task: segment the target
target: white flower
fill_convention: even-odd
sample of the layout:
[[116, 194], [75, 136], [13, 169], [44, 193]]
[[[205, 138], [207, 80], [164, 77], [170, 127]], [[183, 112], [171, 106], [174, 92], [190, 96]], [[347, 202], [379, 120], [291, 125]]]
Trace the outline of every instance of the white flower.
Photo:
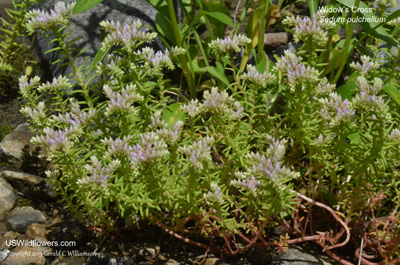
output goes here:
[[197, 116], [200, 112], [199, 107], [199, 103], [197, 99], [193, 100], [193, 98], [189, 103], [182, 105], [180, 109], [184, 112], [188, 114], [192, 119]]
[[320, 21], [320, 17], [324, 14], [317, 12], [311, 20], [309, 17], [300, 18], [298, 15], [295, 19], [294, 15], [283, 20], [283, 24], [290, 26], [295, 26], [294, 33], [294, 38], [295, 42], [299, 42], [301, 40], [306, 41], [311, 39], [314, 42], [319, 45], [325, 45], [328, 39], [328, 34], [327, 30], [331, 29], [336, 27], [335, 23], [331, 21]]
[[241, 75], [241, 78], [245, 80], [248, 80], [257, 85], [261, 86], [265, 88], [267, 84], [272, 82], [276, 80], [275, 76], [274, 76], [269, 73], [265, 72], [261, 74], [259, 73], [255, 67], [251, 65], [247, 65], [247, 73]]
[[223, 39], [217, 38], [217, 40], [213, 40], [209, 45], [210, 48], [215, 50], [218, 53], [223, 53], [231, 51], [239, 52], [240, 51], [240, 47], [238, 46], [244, 46], [249, 43], [251, 43], [251, 39], [241, 34], [237, 35], [236, 34], [233, 38], [231, 37], [226, 37]]
[[31, 107], [26, 106], [20, 109], [21, 113], [30, 118], [34, 124], [38, 124], [36, 125], [42, 124], [47, 117], [45, 106], [44, 102], [39, 102], [36, 108], [32, 109]]
[[71, 14], [75, 4], [75, 2], [66, 5], [64, 2], [57, 2], [54, 8], [49, 11], [49, 12], [41, 10], [34, 10], [27, 13], [25, 17], [29, 19], [27, 23], [27, 28], [31, 31], [37, 28], [43, 29], [47, 30], [54, 26], [63, 25], [68, 23], [67, 17]]
[[49, 82], [42, 84], [38, 87], [38, 91], [41, 92], [49, 92], [56, 93], [62, 90], [67, 91], [71, 88], [73, 87], [67, 78], [61, 75], [58, 78], [54, 77], [52, 83]]
[[31, 92], [33, 88], [37, 86], [40, 82], [40, 77], [36, 76], [35, 76], [28, 81], [28, 79], [26, 75], [24, 75], [19, 78], [19, 87], [21, 95], [25, 98], [29, 98]]
[[287, 50], [282, 58], [278, 60], [278, 62], [274, 68], [274, 69], [287, 74], [287, 77], [289, 85], [292, 89], [297, 85], [301, 84], [301, 85], [305, 82], [318, 82], [319, 73], [316, 69], [310, 66], [306, 66], [301, 63], [301, 58]]
[[363, 55], [361, 58], [362, 64], [358, 63], [360, 62], [355, 63], [355, 62], [350, 63], [350, 67], [354, 69], [359, 72], [360, 72], [361, 75], [366, 75], [370, 72], [378, 68], [379, 66], [378, 64], [373, 62], [369, 56]]
[[210, 190], [207, 194], [203, 194], [203, 198], [209, 203], [217, 202], [218, 204], [222, 204], [224, 200], [223, 199], [223, 194], [220, 187], [214, 182], [213, 181], [210, 185]]
[[202, 169], [203, 167], [203, 163], [205, 162], [209, 162], [212, 160], [211, 155], [211, 144], [214, 140], [214, 138], [210, 137], [206, 137], [198, 140], [191, 145], [189, 146], [180, 147], [179, 150], [180, 152], [184, 153], [187, 157], [192, 166], [198, 169]]
[[119, 45], [119, 44], [123, 45], [129, 51], [131, 51], [133, 46], [134, 46], [138, 43], [153, 41], [152, 40], [157, 37], [157, 33], [150, 33], [139, 30], [142, 26], [141, 22], [137, 21], [130, 25], [126, 24], [122, 27], [118, 20], [116, 23], [112, 21], [104, 21], [99, 24], [103, 28], [110, 31], [110, 32], [104, 40], [101, 46], [101, 50], [105, 51], [106, 50], [114, 45]]

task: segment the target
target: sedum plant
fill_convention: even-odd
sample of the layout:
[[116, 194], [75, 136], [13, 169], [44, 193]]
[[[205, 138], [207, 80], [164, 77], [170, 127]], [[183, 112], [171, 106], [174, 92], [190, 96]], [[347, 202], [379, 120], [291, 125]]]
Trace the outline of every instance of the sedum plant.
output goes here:
[[[175, 95], [180, 95], [179, 91], [172, 87], [168, 79], [168, 72], [175, 69], [174, 59], [184, 53], [183, 49], [173, 47], [162, 52], [141, 45], [154, 39], [157, 34], [145, 32], [140, 22], [123, 26], [119, 22], [105, 21], [100, 25], [108, 34], [100, 47], [105, 53], [114, 47], [120, 48], [106, 56], [96, 68], [96, 75], [102, 78], [104, 83], [101, 88], [89, 85], [89, 71], [92, 66], [77, 66], [71, 54], [72, 44], [66, 39], [67, 33], [63, 32], [73, 6], [60, 2], [51, 12], [35, 10], [28, 13], [29, 21], [27, 27], [31, 29], [39, 28], [50, 32], [57, 42], [60, 50], [74, 70], [72, 80], [62, 76], [43, 84], [37, 76], [29, 80], [24, 76], [20, 78], [21, 95], [29, 101], [21, 111], [29, 118], [39, 135], [33, 138], [34, 143], [44, 147], [54, 166], [48, 175], [68, 203], [72, 212], [81, 217], [88, 216], [92, 225], [105, 225], [107, 232], [117, 229], [116, 223], [119, 218], [130, 218], [138, 222], [146, 220], [159, 226], [177, 236], [196, 233], [211, 241], [206, 244], [187, 239], [191, 243], [218, 249], [212, 242], [213, 237], [222, 237], [225, 241], [222, 251], [227, 254], [235, 254], [246, 250], [255, 243], [260, 234], [273, 218], [284, 209], [289, 212], [292, 208], [294, 193], [289, 192], [290, 181], [299, 176], [285, 161], [284, 157], [287, 141], [255, 129], [260, 125], [258, 119], [266, 119], [266, 107], [259, 99], [261, 90], [256, 89], [275, 79], [272, 75], [262, 74], [251, 68], [232, 91], [224, 87], [214, 87], [204, 92], [202, 99], [189, 101], [181, 97], [177, 101]], [[240, 36], [222, 40], [226, 45], [224, 49], [232, 51], [247, 43], [246, 37]], [[239, 235], [254, 240], [245, 247], [230, 244]], [[41, 101], [42, 94], [48, 94], [53, 99], [49, 102]], [[188, 231], [188, 224], [194, 222], [194, 231]], [[216, 45], [216, 52], [220, 52], [221, 47]], [[252, 100], [254, 106], [243, 98]], [[71, 89], [80, 84], [79, 90]]]
[[[55, 77], [52, 82], [43, 83], [37, 78], [20, 77], [20, 93], [28, 102], [21, 111], [29, 118], [38, 134], [32, 141], [45, 148], [53, 167], [47, 173], [74, 214], [88, 218], [90, 225], [102, 226], [106, 232], [118, 231], [118, 220], [129, 218], [138, 224], [144, 221], [152, 223], [187, 243], [232, 255], [245, 251], [254, 245], [275, 246], [283, 251], [288, 244], [312, 240], [323, 247], [327, 254], [344, 264], [352, 264], [339, 257], [334, 250], [363, 238], [367, 242], [354, 245], [360, 259], [369, 259], [361, 253], [364, 247], [378, 259], [394, 263], [398, 258], [395, 242], [399, 240], [396, 214], [399, 198], [399, 156], [400, 134], [395, 102], [385, 94], [386, 83], [376, 75], [379, 65], [375, 58], [365, 56], [349, 65], [356, 76], [353, 95], [345, 94], [324, 78], [325, 65], [318, 64], [320, 49], [329, 42], [330, 23], [320, 23], [317, 18], [289, 18], [284, 22], [295, 29], [295, 38], [309, 43], [307, 52], [285, 52], [272, 69], [267, 69], [261, 60], [257, 66], [247, 65], [245, 72], [240, 71], [235, 62], [237, 52], [252, 40], [241, 34], [210, 40], [208, 48], [215, 57], [215, 68], [226, 69], [232, 79], [215, 72], [209, 73], [218, 79], [217, 85], [197, 94], [189, 100], [184, 96], [185, 88], [175, 86], [169, 79], [185, 50], [176, 46], [158, 52], [144, 45], [156, 38], [156, 34], [144, 30], [140, 21], [127, 26], [113, 21], [104, 21], [99, 25], [107, 34], [93, 63], [77, 66], [73, 54], [73, 44], [64, 30], [74, 6], [60, 2], [51, 12], [35, 10], [28, 13], [28, 28], [48, 31], [74, 73], [69, 77]], [[270, 238], [265, 231], [278, 223], [298, 238]], [[42, 101], [42, 94], [50, 94], [51, 101]], [[97, 76], [102, 82], [90, 83]], [[359, 230], [360, 224], [368, 233]], [[315, 205], [324, 210], [316, 211]]]

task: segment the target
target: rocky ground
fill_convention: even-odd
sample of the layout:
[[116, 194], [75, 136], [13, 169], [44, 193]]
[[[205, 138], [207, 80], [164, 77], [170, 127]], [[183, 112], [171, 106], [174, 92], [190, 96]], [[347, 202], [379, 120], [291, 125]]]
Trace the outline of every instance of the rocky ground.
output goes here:
[[[162, 264], [203, 264], [207, 265], [228, 264], [269, 264], [273, 265], [298, 264], [336, 264], [323, 254], [319, 248], [309, 245], [291, 247], [284, 253], [278, 254], [275, 249], [255, 248], [240, 256], [230, 259], [221, 257], [218, 253], [213, 253], [187, 245], [154, 227], [145, 225], [139, 229], [125, 228], [122, 237], [115, 235], [107, 235], [70, 215], [60, 198], [53, 190], [51, 184], [44, 175], [47, 165], [44, 155], [29, 142], [34, 133], [29, 130], [29, 125], [19, 111], [22, 104], [19, 98], [15, 79], [1, 80], [0, 95], [0, 147], [0, 265], [49, 264]], [[108, 10], [126, 8], [107, 14], [121, 18], [121, 12], [130, 17], [130, 12], [141, 12], [139, 18], [150, 23], [154, 20], [154, 12], [147, 10], [145, 6], [122, 0], [116, 2], [104, 0], [101, 9]], [[283, 32], [271, 32], [266, 39], [266, 48], [281, 50], [295, 47], [289, 42], [290, 36]], [[59, 74], [59, 69], [47, 65], [38, 70], [41, 76]], [[90, 41], [97, 36], [87, 30], [91, 26], [86, 24], [80, 34], [86, 30], [86, 41]], [[0, 15], [2, 15], [3, 8], [10, 5], [11, 0], [0, 0]], [[230, 7], [233, 12], [239, 2], [246, 1], [230, 1]], [[43, 45], [39, 42], [37, 53], [49, 48]], [[61, 242], [70, 242], [70, 247], [60, 246]], [[276, 237], [283, 232], [277, 227]], [[93, 12], [88, 21], [94, 21]], [[23, 241], [30, 245], [20, 245]], [[51, 59], [43, 58], [44, 62]], [[48, 0], [47, 3], [55, 2]]]

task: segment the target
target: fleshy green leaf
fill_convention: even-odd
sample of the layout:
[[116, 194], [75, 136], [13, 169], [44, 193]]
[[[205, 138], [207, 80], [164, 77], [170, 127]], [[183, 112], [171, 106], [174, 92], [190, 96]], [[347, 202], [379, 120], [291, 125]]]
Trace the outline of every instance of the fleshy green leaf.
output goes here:
[[355, 80], [357, 76], [357, 73], [353, 73], [347, 81], [343, 85], [339, 87], [336, 91], [337, 94], [341, 95], [341, 96], [343, 100], [347, 99], [349, 100], [353, 98], [356, 93], [356, 89], [357, 85], [356, 86]]
[[164, 15], [162, 13], [158, 12], [156, 16], [156, 21], [155, 19], [156, 25], [156, 27], [160, 34], [161, 34], [167, 38], [173, 45], [177, 45], [173, 30], [172, 24], [170, 20]]
[[360, 141], [360, 137], [361, 135], [359, 130], [358, 132], [354, 133], [348, 135], [347, 137], [353, 144], [361, 142]]
[[[223, 38], [224, 36], [225, 30], [225, 26], [228, 25], [233, 25], [232, 21], [228, 22], [227, 24], [221, 23], [221, 18], [226, 21], [230, 20], [229, 14], [230, 15], [229, 9], [225, 6], [226, 5], [216, 3], [208, 2], [203, 2], [203, 10], [207, 12], [207, 15], [210, 22], [213, 26], [214, 30], [214, 33], [216, 37]], [[213, 13], [212, 16], [208, 14]], [[225, 17], [225, 19], [223, 18], [221, 17]], [[218, 18], [214, 17], [217, 16]]]
[[387, 84], [383, 86], [383, 91], [385, 91], [396, 103], [400, 105], [400, 92], [394, 84]]
[[317, 13], [318, 6], [319, 2], [319, 0], [308, 0], [310, 13], [311, 15], [315, 13]]
[[101, 51], [103, 50], [99, 49], [94, 58], [92, 62], [88, 71], [89, 76], [95, 69], [98, 64], [98, 63], [102, 61], [107, 54], [108, 54], [111, 47], [106, 50], [107, 51]]
[[72, 12], [74, 14], [80, 13], [90, 9], [98, 4], [104, 0], [77, 0], [77, 1]]
[[170, 105], [163, 111], [162, 118], [167, 124], [168, 129], [172, 129], [175, 123], [180, 120], [184, 122], [186, 118], [185, 114], [180, 110], [181, 103], [174, 103]]
[[213, 18], [217, 20], [222, 23], [231, 27], [234, 27], [234, 24], [231, 18], [227, 15], [221, 12], [210, 12], [202, 10], [201, 11], [205, 13], [207, 17]]
[[213, 76], [217, 78], [229, 87], [230, 83], [225, 74], [224, 68], [223, 67], [221, 63], [217, 62], [216, 63], [216, 67], [212, 66], [210, 66], [206, 67], [206, 70]]

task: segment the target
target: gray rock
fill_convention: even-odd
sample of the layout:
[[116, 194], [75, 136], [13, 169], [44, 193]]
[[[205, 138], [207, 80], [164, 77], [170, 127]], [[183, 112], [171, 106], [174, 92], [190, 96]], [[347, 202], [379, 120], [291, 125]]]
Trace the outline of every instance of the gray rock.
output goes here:
[[8, 183], [2, 178], [0, 178], [0, 221], [5, 219], [7, 213], [15, 206], [16, 200], [17, 198], [12, 188], [9, 183]]
[[46, 260], [44, 255], [43, 254], [44, 251], [49, 251], [42, 248], [36, 248], [25, 246], [21, 247], [18, 247], [9, 253], [8, 252], [8, 257], [4, 260], [2, 261], [1, 265], [44, 265]]
[[8, 20], [8, 16], [5, 12], [6, 7], [7, 8], [9, 9], [13, 9], [13, 7], [12, 0], [0, 0], [0, 17], [4, 18]]
[[279, 237], [282, 236], [284, 236], [287, 232], [287, 231], [283, 226], [279, 225], [277, 226], [273, 229], [274, 234]]
[[44, 224], [34, 223], [27, 228], [26, 232], [26, 236], [31, 239], [41, 239], [45, 240], [46, 238], [46, 227], [48, 227]]
[[10, 252], [10, 250], [6, 249], [2, 249], [4, 250], [0, 250], [0, 263], [7, 258]]
[[[0, 222], [0, 249], [8, 249], [7, 242], [6, 243], [7, 238], [4, 236], [7, 232], [7, 228], [5, 224], [6, 223]], [[0, 252], [0, 263], [2, 259], [1, 256], [2, 255]], [[6, 257], [2, 258], [5, 259], [5, 258]]]
[[20, 125], [10, 134], [5, 137], [0, 143], [0, 159], [15, 167], [19, 168], [22, 165], [24, 153], [28, 152], [28, 153], [34, 149], [33, 145], [30, 144], [30, 139], [34, 134], [29, 128], [29, 124], [25, 123], [25, 124]]
[[17, 237], [21, 236], [20, 235], [19, 233], [12, 231], [8, 231], [10, 232], [5, 233], [3, 237], [2, 235], [0, 238], [0, 249], [11, 249], [14, 247], [11, 240], [17, 239], [21, 239]]
[[290, 38], [290, 34], [287, 32], [278, 32], [274, 33], [266, 33], [264, 36], [264, 47], [267, 49], [275, 49], [282, 45], [285, 45], [289, 43]]
[[21, 234], [17, 232], [13, 231], [9, 231], [4, 234], [4, 238], [9, 239], [14, 239], [18, 238]]
[[53, 189], [49, 183], [47, 178], [45, 178], [26, 173], [10, 171], [3, 171], [0, 176], [7, 180], [15, 189], [24, 194], [34, 198], [47, 201], [53, 201], [56, 197], [55, 193]]
[[7, 227], [5, 223], [1, 222], [0, 225], [0, 237], [3, 237], [8, 231]]
[[270, 263], [273, 259], [275, 252], [272, 248], [262, 247], [256, 246], [252, 248], [248, 251], [247, 257], [248, 260], [251, 264], [258, 265], [270, 264]]
[[329, 265], [338, 264], [337, 262], [328, 258], [328, 257], [313, 253], [313, 255], [304, 249], [298, 246], [290, 247], [286, 252], [282, 253], [275, 258], [269, 265]]
[[[87, 57], [93, 58], [99, 49], [101, 41], [100, 30], [99, 23], [104, 20], [109, 20], [120, 21], [121, 25], [125, 23], [129, 24], [139, 19], [145, 24], [151, 25], [155, 29], [154, 19], [155, 21], [156, 10], [150, 4], [143, 0], [105, 0], [93, 8], [82, 13], [71, 15], [71, 25], [66, 28], [65, 32], [71, 32], [70, 36], [72, 40], [79, 37], [83, 37], [76, 42], [76, 46], [80, 52], [83, 48], [88, 48], [76, 61], [78, 66], [83, 64]], [[39, 51], [53, 76], [66, 75], [72, 73], [72, 68], [68, 67], [60, 67], [60, 64], [52, 65], [50, 64], [60, 58], [59, 54], [55, 53], [45, 54], [45, 52], [53, 48], [48, 39], [43, 36], [39, 36], [38, 41]], [[39, 8], [48, 10], [53, 7], [58, 0], [48, 0], [44, 3], [39, 5]], [[71, 0], [67, 0], [63, 2], [72, 2]]]
[[[295, 52], [300, 46], [301, 48], [302, 43], [296, 43], [290, 42], [286, 45], [284, 45], [278, 48], [271, 53], [280, 57], [282, 57], [283, 56], [285, 51], [287, 50], [291, 52]], [[273, 59], [274, 61], [276, 60], [274, 59]]]
[[[16, 172], [7, 170], [2, 172], [0, 176], [7, 180], [11, 185], [16, 185], [16, 186], [21, 184], [23, 185], [34, 186], [39, 185], [45, 182], [46, 180], [45, 178], [37, 176], [30, 174], [20, 172]], [[18, 190], [21, 191], [22, 193], [22, 190]]]
[[45, 223], [46, 219], [45, 217], [40, 211], [36, 210], [29, 206], [24, 206], [26, 207], [19, 207], [15, 209], [8, 215], [7, 220], [7, 221], [11, 226], [14, 231], [21, 232], [25, 232], [26, 230], [29, 226], [30, 225], [34, 223]]

